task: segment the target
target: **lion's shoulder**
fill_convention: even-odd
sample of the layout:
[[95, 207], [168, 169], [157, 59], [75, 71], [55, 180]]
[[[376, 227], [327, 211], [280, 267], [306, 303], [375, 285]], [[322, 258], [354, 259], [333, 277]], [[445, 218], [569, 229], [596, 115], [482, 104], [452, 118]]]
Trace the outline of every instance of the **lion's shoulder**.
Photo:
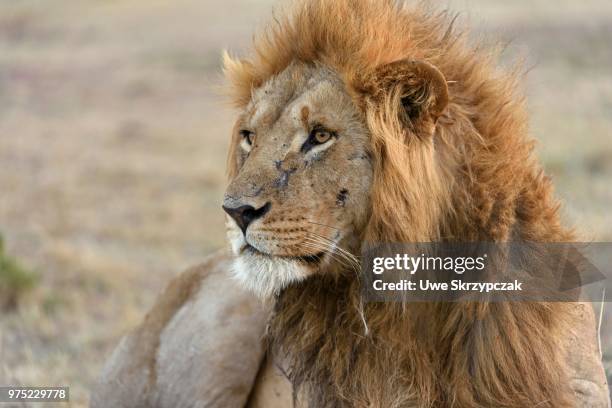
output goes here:
[[259, 300], [237, 286], [229, 276], [230, 260], [228, 255], [220, 253], [212, 256], [200, 265], [188, 269], [173, 279], [158, 298], [140, 326], [123, 338], [107, 362], [92, 393], [91, 407], [123, 407], [146, 406], [170, 407], [189, 406], [244, 406], [264, 353], [262, 339], [267, 314]]

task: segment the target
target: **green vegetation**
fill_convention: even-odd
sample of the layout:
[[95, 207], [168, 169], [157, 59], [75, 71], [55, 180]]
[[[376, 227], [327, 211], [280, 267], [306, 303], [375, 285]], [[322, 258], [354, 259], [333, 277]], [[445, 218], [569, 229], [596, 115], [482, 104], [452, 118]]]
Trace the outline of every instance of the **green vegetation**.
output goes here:
[[15, 259], [5, 254], [4, 249], [4, 244], [2, 236], [0, 234], [0, 310], [9, 310], [15, 308], [23, 294], [34, 287], [37, 281], [37, 275], [30, 271], [21, 267]]

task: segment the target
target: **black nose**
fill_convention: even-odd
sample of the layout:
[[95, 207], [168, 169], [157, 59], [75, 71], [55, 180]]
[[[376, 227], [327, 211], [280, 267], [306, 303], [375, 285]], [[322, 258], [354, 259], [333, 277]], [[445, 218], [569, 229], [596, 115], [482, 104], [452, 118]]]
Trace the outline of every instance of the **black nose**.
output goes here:
[[225, 212], [236, 221], [237, 224], [244, 234], [246, 234], [247, 226], [253, 221], [264, 216], [269, 210], [271, 205], [269, 202], [264, 205], [258, 209], [256, 209], [252, 206], [248, 205], [245, 205], [234, 208], [228, 207], [224, 205], [222, 207]]

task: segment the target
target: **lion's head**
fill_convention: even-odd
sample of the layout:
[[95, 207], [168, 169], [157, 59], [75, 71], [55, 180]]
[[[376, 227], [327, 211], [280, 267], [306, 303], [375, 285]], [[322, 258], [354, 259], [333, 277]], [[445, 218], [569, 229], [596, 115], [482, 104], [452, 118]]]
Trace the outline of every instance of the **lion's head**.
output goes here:
[[289, 284], [320, 272], [333, 273], [336, 266], [352, 262], [353, 254], [359, 251], [366, 229], [372, 217], [372, 185], [377, 167], [381, 167], [380, 158], [362, 108], [365, 98], [371, 103], [392, 105], [387, 107], [408, 130], [403, 137], [420, 139], [410, 147], [414, 151], [429, 150], [436, 122], [447, 103], [447, 86], [442, 74], [433, 66], [423, 61], [408, 59], [382, 65], [364, 77], [361, 90], [349, 89], [337, 70], [323, 65], [294, 62], [254, 90], [248, 104], [243, 108], [234, 130], [234, 147], [230, 163], [235, 169], [222, 206], [228, 215], [229, 238], [236, 257], [235, 271], [240, 280], [261, 295], [276, 293]]
[[[432, 212], [437, 213], [440, 206], [406, 202], [417, 197], [429, 197], [431, 202], [440, 202], [442, 194], [437, 169], [431, 163], [436, 122], [445, 110], [448, 100], [447, 84], [443, 74], [429, 62], [408, 56], [398, 60], [382, 62], [362, 71], [350, 73], [338, 64], [295, 59], [251, 87], [252, 91], [241, 101], [239, 118], [235, 125], [229, 162], [230, 182], [225, 195], [223, 207], [227, 214], [228, 235], [236, 259], [234, 269], [238, 278], [257, 293], [265, 297], [278, 292], [289, 284], [319, 273], [332, 274], [353, 262], [364, 239], [374, 239], [382, 224], [395, 224], [394, 218], [403, 213], [414, 219], [411, 227], [413, 239], [433, 239], [436, 231], [428, 223]], [[232, 75], [246, 67], [228, 59], [225, 66]]]

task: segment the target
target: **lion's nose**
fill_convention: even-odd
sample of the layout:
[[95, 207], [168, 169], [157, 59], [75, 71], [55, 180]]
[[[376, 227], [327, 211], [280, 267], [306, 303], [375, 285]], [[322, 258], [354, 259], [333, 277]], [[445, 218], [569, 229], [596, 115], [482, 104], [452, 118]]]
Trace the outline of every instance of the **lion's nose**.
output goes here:
[[271, 206], [271, 202], [267, 202], [266, 204], [261, 207], [257, 209], [250, 205], [245, 205], [239, 206], [234, 208], [223, 205], [222, 207], [225, 212], [235, 221], [245, 235], [247, 228], [251, 222], [264, 216], [269, 210]]

